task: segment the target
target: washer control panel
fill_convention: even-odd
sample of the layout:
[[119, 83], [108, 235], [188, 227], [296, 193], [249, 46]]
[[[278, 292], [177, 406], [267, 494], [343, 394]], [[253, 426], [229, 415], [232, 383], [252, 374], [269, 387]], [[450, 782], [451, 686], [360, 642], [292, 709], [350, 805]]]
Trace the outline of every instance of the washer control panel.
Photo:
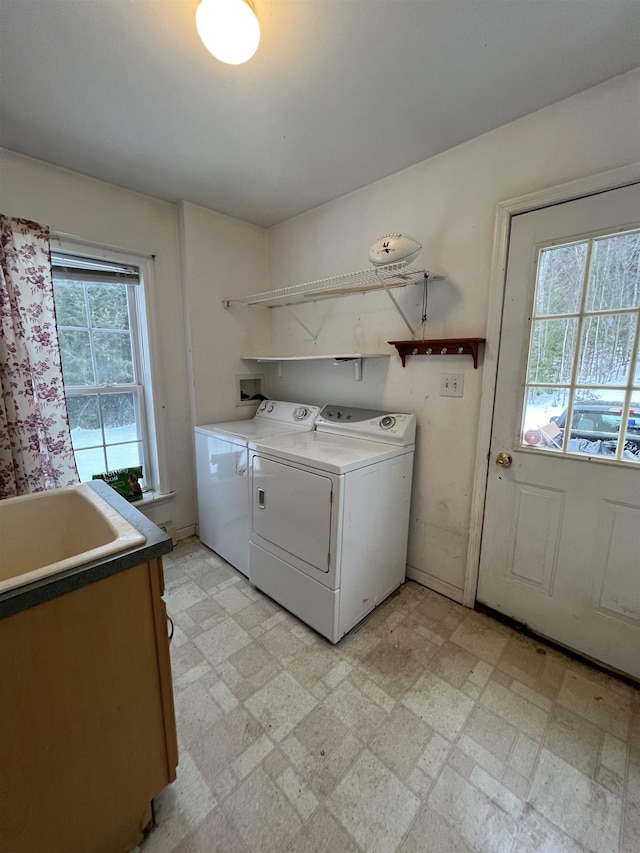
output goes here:
[[325, 432], [351, 436], [357, 438], [401, 445], [409, 445], [414, 443], [416, 424], [415, 415], [408, 413], [395, 413], [329, 404], [322, 409], [316, 421], [316, 431]]
[[316, 418], [320, 411], [320, 407], [311, 405], [305, 405], [283, 401], [264, 400], [260, 404], [256, 412], [255, 419], [261, 420], [276, 421], [285, 424], [290, 424], [295, 427], [299, 426], [303, 426], [307, 428], [312, 428]]

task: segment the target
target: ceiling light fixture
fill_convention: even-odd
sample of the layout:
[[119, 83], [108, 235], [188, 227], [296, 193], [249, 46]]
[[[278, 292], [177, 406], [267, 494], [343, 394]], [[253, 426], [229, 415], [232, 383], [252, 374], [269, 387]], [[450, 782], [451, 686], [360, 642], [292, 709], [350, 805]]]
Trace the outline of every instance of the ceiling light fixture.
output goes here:
[[241, 64], [251, 58], [257, 49], [260, 39], [260, 28], [252, 0], [201, 0], [196, 10], [196, 25], [198, 33], [207, 50], [221, 61], [230, 64]]

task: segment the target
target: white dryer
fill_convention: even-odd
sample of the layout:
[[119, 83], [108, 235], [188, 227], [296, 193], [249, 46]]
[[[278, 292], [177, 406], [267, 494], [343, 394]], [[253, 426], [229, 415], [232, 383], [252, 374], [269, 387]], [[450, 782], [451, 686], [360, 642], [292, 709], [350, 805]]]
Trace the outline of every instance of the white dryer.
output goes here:
[[313, 432], [286, 435], [250, 442], [251, 486], [250, 582], [331, 641], [335, 643], [405, 580], [407, 544], [416, 422], [414, 414], [401, 414], [330, 405], [323, 407]]
[[320, 407], [305, 404], [267, 400], [260, 403], [253, 419], [195, 426], [196, 463], [198, 500], [199, 535], [202, 542], [240, 571], [248, 576], [249, 550], [249, 503], [248, 442], [279, 434], [296, 433], [313, 429]]

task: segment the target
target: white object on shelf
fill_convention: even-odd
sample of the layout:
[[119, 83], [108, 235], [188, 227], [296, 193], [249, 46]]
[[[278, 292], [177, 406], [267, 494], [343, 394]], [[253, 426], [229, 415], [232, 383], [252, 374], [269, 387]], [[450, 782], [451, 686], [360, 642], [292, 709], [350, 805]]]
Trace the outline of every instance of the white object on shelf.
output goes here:
[[396, 233], [384, 235], [376, 240], [369, 252], [369, 261], [376, 266], [383, 266], [400, 261], [410, 265], [418, 256], [422, 250], [422, 245], [414, 238], [408, 235]]

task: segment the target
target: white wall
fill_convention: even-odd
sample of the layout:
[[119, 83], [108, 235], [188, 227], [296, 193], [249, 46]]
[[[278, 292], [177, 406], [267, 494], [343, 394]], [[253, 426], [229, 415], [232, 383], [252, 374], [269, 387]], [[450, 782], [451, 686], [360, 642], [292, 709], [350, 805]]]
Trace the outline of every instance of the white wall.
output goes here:
[[52, 232], [67, 234], [124, 251], [155, 255], [153, 279], [155, 314], [152, 319], [156, 334], [157, 362], [156, 379], [158, 392], [156, 402], [160, 436], [167, 473], [167, 485], [177, 497], [144, 510], [157, 523], [171, 521], [178, 533], [191, 531], [196, 519], [191, 421], [189, 408], [185, 335], [176, 209], [175, 205], [154, 199], [7, 151], [1, 151], [0, 160], [1, 211], [9, 216], [27, 218], [49, 226]]
[[179, 226], [182, 256], [182, 272], [188, 321], [187, 343], [190, 353], [193, 410], [192, 414], [195, 425], [252, 417], [256, 407], [236, 406], [237, 393], [236, 376], [264, 373], [254, 362], [241, 362], [240, 355], [268, 349], [269, 339], [268, 318], [264, 309], [248, 311], [244, 306], [232, 306], [227, 310], [222, 307], [223, 300], [264, 290], [266, 286], [266, 233], [264, 229], [253, 226], [183, 201], [179, 206]]
[[[496, 204], [505, 200], [640, 160], [640, 71], [636, 70], [494, 131], [276, 227], [268, 232], [270, 289], [367, 268], [367, 251], [377, 237], [394, 230], [415, 235], [425, 248], [417, 263], [434, 272], [446, 273], [447, 281], [430, 285], [428, 316], [423, 337], [485, 336]], [[415, 411], [419, 423], [408, 557], [411, 576], [456, 598], [461, 597], [465, 574], [482, 369], [474, 370], [470, 357], [410, 357], [404, 370], [397, 354], [386, 361], [366, 361], [362, 383], [353, 381], [352, 369], [323, 362], [284, 366], [282, 380], [270, 370], [270, 394], [303, 401], [349, 403], [388, 409]], [[410, 338], [409, 332], [383, 292], [324, 301], [302, 306], [300, 316], [319, 337], [315, 344], [282, 309], [271, 309], [273, 350], [285, 354], [361, 351], [393, 352], [385, 341]], [[440, 398], [439, 381], [443, 371], [464, 374], [464, 398]], [[421, 289], [412, 287], [397, 291], [408, 313], [418, 322], [421, 312]]]

